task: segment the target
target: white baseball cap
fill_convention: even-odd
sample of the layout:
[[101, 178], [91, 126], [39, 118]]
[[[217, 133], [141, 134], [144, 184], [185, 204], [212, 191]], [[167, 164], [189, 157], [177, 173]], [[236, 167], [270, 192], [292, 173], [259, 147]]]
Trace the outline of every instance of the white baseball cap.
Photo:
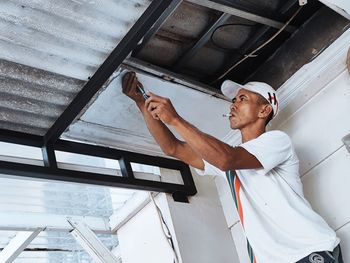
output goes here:
[[230, 80], [226, 80], [222, 83], [221, 88], [221, 90], [223, 94], [227, 97], [232, 100], [242, 88], [259, 94], [265, 98], [270, 104], [272, 106], [273, 112], [273, 117], [277, 116], [279, 105], [279, 101], [277, 97], [276, 91], [269, 85], [267, 83], [261, 82], [249, 82], [244, 85], [241, 85]]

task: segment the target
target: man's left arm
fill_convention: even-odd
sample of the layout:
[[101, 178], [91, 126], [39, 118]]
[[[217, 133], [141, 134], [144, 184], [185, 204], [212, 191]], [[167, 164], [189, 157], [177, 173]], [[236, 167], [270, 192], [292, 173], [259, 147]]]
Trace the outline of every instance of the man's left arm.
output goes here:
[[205, 160], [218, 168], [223, 171], [233, 170], [240, 169], [248, 169], [261, 168], [262, 166], [255, 156], [250, 153], [242, 147], [233, 147], [219, 140], [214, 137], [204, 133], [188, 122], [180, 117], [173, 126], [190, 146], [199, 155]]
[[158, 96], [154, 94], [150, 93], [150, 97], [147, 101], [146, 104], [153, 117], [161, 120], [166, 124], [173, 126], [193, 150], [204, 160], [219, 168], [220, 170], [225, 171], [237, 169], [248, 169], [261, 168], [262, 166], [256, 157], [243, 148], [241, 147], [233, 147], [203, 132], [185, 120], [176, 112], [169, 99]]

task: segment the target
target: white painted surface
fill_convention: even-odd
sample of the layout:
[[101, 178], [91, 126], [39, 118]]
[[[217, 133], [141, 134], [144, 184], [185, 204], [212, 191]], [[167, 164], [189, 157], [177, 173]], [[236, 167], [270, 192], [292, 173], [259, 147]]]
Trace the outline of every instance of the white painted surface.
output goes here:
[[349, 195], [350, 177], [350, 155], [343, 145], [341, 148], [331, 155], [308, 173], [303, 176], [302, 179], [305, 191], [305, 195], [312, 205], [315, 211], [321, 214], [328, 223], [333, 229], [339, 229], [341, 226], [350, 221], [350, 209], [347, 209], [350, 199]]
[[224, 212], [226, 219], [227, 224], [229, 228], [236, 224], [236, 223], [240, 221], [239, 217], [234, 201], [232, 197], [231, 191], [226, 179], [222, 177], [217, 176], [216, 178], [215, 176], [215, 182], [219, 195], [220, 200], [224, 210]]
[[[181, 263], [191, 263], [195, 262], [204, 263], [211, 263], [215, 262], [228, 263], [232, 263], [239, 262], [233, 241], [226, 223], [215, 185], [212, 178], [200, 177], [195, 177], [198, 193], [196, 196], [190, 198], [190, 203], [182, 203], [174, 202], [171, 196], [163, 194], [157, 196], [156, 201], [160, 207], [174, 239]], [[128, 263], [151, 262], [158, 263], [169, 262], [173, 262], [173, 256], [162, 234], [156, 212], [153, 205], [149, 204], [136, 215], [121, 227], [118, 231], [118, 236], [120, 243], [120, 249], [123, 262]]]
[[350, 233], [350, 225], [349, 223], [345, 225], [336, 232], [339, 237], [340, 237], [341, 241], [342, 252], [343, 256], [344, 262], [349, 262], [350, 256]]
[[[64, 135], [65, 137], [82, 140], [86, 140], [96, 143], [133, 151], [141, 152], [154, 155], [162, 155], [161, 150], [149, 133], [142, 116], [134, 102], [122, 93], [121, 82], [123, 73], [115, 79], [98, 97], [95, 101], [76, 123], [70, 126], [68, 131]], [[171, 99], [174, 106], [180, 115], [200, 129], [218, 138], [222, 137], [230, 131], [227, 118], [223, 118], [222, 114], [227, 112], [229, 108], [229, 102], [175, 83], [168, 82], [154, 77], [138, 74], [138, 78], [143, 84], [146, 91], [151, 91], [161, 96], [167, 97]], [[214, 126], [212, 120], [216, 120]]]
[[115, 213], [115, 212], [110, 216], [109, 220], [109, 224], [113, 232], [115, 232], [123, 225], [127, 222], [149, 203], [149, 195], [148, 193], [143, 191], [138, 191], [140, 192], [135, 192], [133, 196], [128, 199], [124, 204], [122, 208], [119, 211], [121, 212]]
[[[121, 258], [123, 263], [128, 263], [151, 262], [157, 263], [166, 262], [173, 262], [173, 257], [166, 240], [163, 235], [157, 216], [156, 211], [151, 203], [149, 203], [117, 231], [120, 247]], [[167, 224], [169, 225], [172, 223], [167, 220]], [[155, 198], [158, 203], [160, 198]], [[164, 211], [164, 207], [162, 205], [162, 211]]]
[[247, 245], [247, 240], [242, 226], [239, 221], [238, 223], [231, 227], [230, 231], [234, 241], [237, 253], [239, 258], [239, 262], [242, 263], [249, 263], [251, 262], [248, 254]]
[[224, 263], [236, 263], [240, 262], [238, 258], [235, 246], [224, 216], [217, 190], [211, 177], [195, 176], [194, 178], [198, 192], [196, 195], [190, 198], [190, 204], [174, 202], [168, 194], [167, 198], [171, 216], [183, 263], [190, 263], [194, 262], [207, 263], [219, 262]]
[[297, 110], [290, 119], [278, 128], [287, 132], [291, 137], [297, 152], [298, 156], [302, 161], [300, 163], [300, 173], [304, 174], [336, 150], [343, 144], [342, 139], [350, 130], [350, 121], [346, 121], [348, 118], [350, 110], [350, 79], [347, 71], [344, 67], [344, 72], [340, 75], [304, 105]]

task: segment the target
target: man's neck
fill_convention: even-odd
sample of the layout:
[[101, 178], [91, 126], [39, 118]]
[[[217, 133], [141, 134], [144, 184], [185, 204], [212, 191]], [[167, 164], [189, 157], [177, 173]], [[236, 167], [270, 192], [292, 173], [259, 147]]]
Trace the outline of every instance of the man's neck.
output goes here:
[[265, 127], [261, 127], [253, 129], [249, 127], [248, 127], [240, 130], [242, 137], [242, 143], [244, 143], [254, 139], [258, 137], [262, 134], [265, 133]]

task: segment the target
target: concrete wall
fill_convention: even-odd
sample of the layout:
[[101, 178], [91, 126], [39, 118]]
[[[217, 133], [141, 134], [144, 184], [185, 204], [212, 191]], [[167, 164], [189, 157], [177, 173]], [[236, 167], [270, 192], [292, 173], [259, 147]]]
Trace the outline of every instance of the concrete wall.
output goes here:
[[[233, 240], [226, 223], [222, 208], [215, 185], [211, 177], [201, 177], [195, 176], [195, 180], [198, 191], [197, 195], [190, 198], [190, 203], [184, 203], [174, 202], [170, 195], [163, 194], [159, 194], [155, 200], [161, 209], [166, 222], [169, 227], [172, 234], [178, 256], [181, 263], [211, 263], [215, 262], [226, 263], [239, 263]], [[165, 263], [174, 263], [173, 255], [161, 231], [160, 224], [153, 205], [149, 203], [138, 213], [127, 222], [117, 231], [120, 244], [120, 251], [123, 263], [140, 263], [144, 262]]]

